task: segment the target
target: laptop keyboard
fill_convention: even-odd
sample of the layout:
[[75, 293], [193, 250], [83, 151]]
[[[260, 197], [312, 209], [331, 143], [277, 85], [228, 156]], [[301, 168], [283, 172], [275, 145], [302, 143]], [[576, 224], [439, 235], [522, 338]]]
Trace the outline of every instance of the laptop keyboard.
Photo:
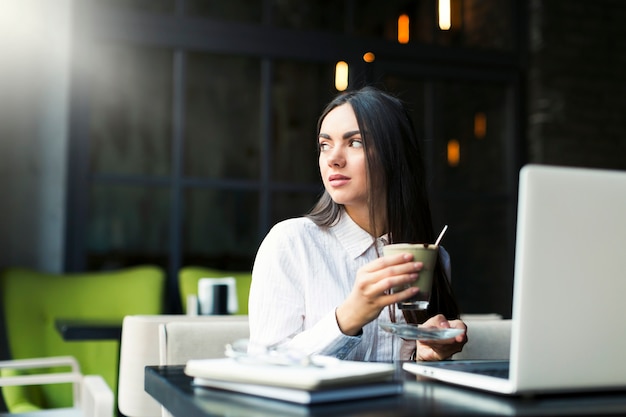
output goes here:
[[437, 366], [447, 369], [455, 370], [489, 376], [498, 378], [507, 379], [509, 378], [509, 361], [489, 361], [485, 362], [477, 361], [446, 361], [444, 362], [438, 362]]
[[505, 369], [477, 369], [473, 371], [469, 371], [475, 373], [484, 375], [498, 378], [507, 379], [509, 378], [509, 369], [507, 368]]

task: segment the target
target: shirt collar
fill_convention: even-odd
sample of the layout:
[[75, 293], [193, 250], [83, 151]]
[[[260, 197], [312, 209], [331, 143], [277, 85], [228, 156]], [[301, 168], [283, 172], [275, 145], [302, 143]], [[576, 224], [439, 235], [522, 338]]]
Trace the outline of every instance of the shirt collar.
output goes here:
[[351, 258], [355, 259], [362, 255], [374, 245], [377, 243], [382, 247], [385, 237], [374, 240], [370, 234], [355, 223], [348, 214], [344, 211], [341, 212], [340, 217], [336, 224], [331, 227], [331, 230], [351, 257]]

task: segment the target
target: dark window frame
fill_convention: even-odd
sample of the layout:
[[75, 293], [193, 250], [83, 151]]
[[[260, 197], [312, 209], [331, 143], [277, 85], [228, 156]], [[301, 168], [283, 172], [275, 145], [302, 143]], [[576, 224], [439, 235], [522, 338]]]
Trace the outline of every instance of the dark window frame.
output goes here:
[[[88, 197], [91, 184], [134, 184], [146, 187], [169, 188], [171, 208], [167, 289], [169, 310], [175, 311], [179, 308], [177, 274], [182, 262], [182, 195], [188, 187], [218, 187], [252, 189], [260, 192], [259, 239], [270, 229], [271, 193], [281, 190], [316, 192], [319, 184], [288, 184], [271, 181], [271, 154], [267, 151], [271, 129], [271, 77], [273, 60], [282, 59], [324, 62], [348, 61], [357, 71], [350, 76], [353, 83], [371, 82], [366, 66], [362, 63], [362, 51], [376, 52], [378, 71], [401, 67], [413, 75], [434, 79], [476, 79], [506, 82], [510, 87], [511, 145], [508, 150], [508, 180], [510, 187], [507, 197], [514, 212], [516, 200], [517, 173], [526, 158], [524, 147], [524, 100], [527, 47], [526, 43], [527, 11], [521, 1], [513, 0], [513, 17], [515, 46], [512, 51], [496, 51], [450, 48], [428, 45], [403, 45], [378, 39], [362, 39], [342, 34], [282, 29], [269, 26], [188, 17], [182, 16], [184, 1], [178, 0], [177, 15], [164, 15], [114, 10], [92, 0], [76, 4], [74, 28], [75, 69], [71, 79], [70, 127], [65, 260], [65, 269], [69, 271], [84, 271], [86, 259], [85, 237], [89, 214]], [[88, 79], [80, 77], [80, 61], [93, 38], [174, 49], [174, 84], [172, 174], [168, 177], [89, 175], [89, 142], [87, 122], [89, 111]], [[260, 110], [262, 121], [262, 169], [258, 181], [242, 181], [190, 178], [183, 176], [182, 153], [184, 130], [184, 96], [186, 51], [199, 51], [259, 57], [262, 61], [261, 89], [263, 106]], [[434, 103], [426, 101], [425, 113], [434, 114]], [[515, 215], [510, 213], [510, 227], [514, 229]]]

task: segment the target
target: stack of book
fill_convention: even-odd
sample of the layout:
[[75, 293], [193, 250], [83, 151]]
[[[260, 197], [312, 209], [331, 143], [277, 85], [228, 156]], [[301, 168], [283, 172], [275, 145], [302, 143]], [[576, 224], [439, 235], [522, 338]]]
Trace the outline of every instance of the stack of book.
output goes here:
[[185, 373], [193, 378], [193, 384], [197, 386], [275, 399], [300, 404], [314, 404], [401, 394], [403, 389], [402, 382], [393, 380], [395, 369], [394, 364], [348, 361], [333, 359], [324, 361], [317, 365], [301, 366], [292, 365], [290, 366], [249, 362], [233, 358], [205, 359], [189, 360], [185, 367]]

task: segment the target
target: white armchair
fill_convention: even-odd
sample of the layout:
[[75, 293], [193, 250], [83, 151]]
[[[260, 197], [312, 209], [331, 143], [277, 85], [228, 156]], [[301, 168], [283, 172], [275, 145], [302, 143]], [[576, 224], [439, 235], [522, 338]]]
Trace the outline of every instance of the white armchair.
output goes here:
[[83, 375], [76, 359], [70, 356], [54, 357], [0, 361], [0, 369], [9, 369], [22, 370], [35, 369], [40, 370], [51, 368], [66, 367], [70, 369], [66, 372], [57, 372], [8, 376], [0, 377], [0, 387], [7, 386], [41, 385], [65, 383], [72, 383], [74, 403], [71, 408], [59, 408], [15, 414], [0, 413], [0, 416], [47, 417], [112, 417], [114, 410], [114, 396], [112, 390], [100, 375]]
[[240, 316], [241, 320], [198, 322], [173, 322], [162, 324], [159, 329], [160, 365], [175, 365], [184, 364], [191, 359], [205, 359], [225, 357], [225, 345], [234, 341], [250, 337], [247, 316]]
[[[213, 316], [165, 315], [138, 315], [124, 317], [121, 344], [118, 401], [120, 411], [127, 417], [161, 417], [161, 405], [144, 391], [145, 367], [149, 365], [183, 364], [187, 361], [181, 358], [204, 358], [224, 352], [224, 338], [234, 337], [233, 329], [237, 328], [248, 334], [248, 317], [241, 315]], [[173, 325], [173, 330], [167, 330], [170, 336], [162, 334], [168, 326], [174, 322], [184, 324], [194, 324], [193, 330], [189, 332], [184, 330], [182, 334], [176, 336], [172, 335], [178, 332], [177, 327]], [[161, 350], [160, 340], [168, 345], [169, 353]], [[207, 327], [194, 327], [206, 323]]]
[[[159, 325], [159, 337], [160, 365], [177, 365], [184, 364], [191, 359], [208, 359], [225, 357], [225, 345], [234, 341], [249, 337], [249, 328], [247, 316], [239, 316], [241, 320], [220, 321], [220, 320], [201, 322], [172, 322]], [[163, 406], [162, 411], [162, 417], [172, 417]]]

